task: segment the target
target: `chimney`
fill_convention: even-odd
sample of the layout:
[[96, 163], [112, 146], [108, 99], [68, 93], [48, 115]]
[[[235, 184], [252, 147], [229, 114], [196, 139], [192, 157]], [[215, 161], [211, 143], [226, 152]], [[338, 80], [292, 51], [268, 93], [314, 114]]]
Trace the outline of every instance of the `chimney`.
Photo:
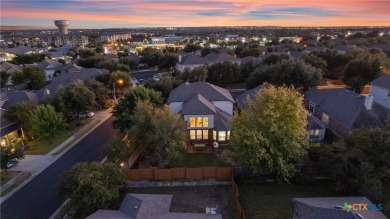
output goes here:
[[179, 62], [180, 64], [182, 60], [182, 56], [180, 55], [179, 55]]
[[45, 94], [48, 95], [50, 95], [50, 90], [46, 88], [45, 90]]
[[371, 110], [372, 108], [373, 103], [374, 99], [374, 98], [370, 93], [367, 97], [366, 95], [364, 106], [365, 106], [367, 110]]

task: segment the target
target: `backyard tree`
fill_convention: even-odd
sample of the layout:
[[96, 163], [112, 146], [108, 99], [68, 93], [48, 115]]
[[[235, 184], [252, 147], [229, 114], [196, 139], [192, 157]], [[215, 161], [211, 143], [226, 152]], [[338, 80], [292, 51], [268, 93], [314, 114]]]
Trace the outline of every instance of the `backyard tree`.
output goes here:
[[240, 68], [238, 65], [228, 61], [225, 61], [221, 63], [216, 63], [212, 65], [208, 66], [208, 74], [207, 81], [211, 83], [218, 83], [225, 82], [223, 83], [230, 82], [235, 82], [239, 80], [240, 78]]
[[185, 68], [183, 72], [180, 76], [180, 80], [181, 79], [184, 81], [192, 83], [193, 82], [202, 81], [206, 81], [206, 79], [208, 76], [208, 69], [202, 65], [191, 70], [189, 68]]
[[32, 112], [30, 118], [32, 126], [32, 131], [40, 137], [49, 141], [49, 144], [51, 144], [51, 139], [61, 131], [64, 129], [65, 125], [64, 119], [62, 113], [57, 113], [52, 105], [38, 105]]
[[178, 58], [177, 54], [176, 53], [172, 53], [166, 52], [168, 53], [164, 53], [159, 59], [159, 63], [158, 68], [161, 69], [171, 69], [169, 68], [174, 67]]
[[121, 189], [125, 187], [126, 183], [124, 175], [116, 165], [112, 163], [106, 163], [102, 164], [95, 162], [91, 163], [78, 163], [62, 175], [55, 185], [55, 190], [57, 198], [61, 201], [63, 201], [67, 198], [71, 199], [70, 205], [75, 211], [75, 218], [84, 218], [95, 211], [102, 208], [107, 208], [111, 202], [119, 198]]
[[113, 88], [115, 82], [115, 88], [119, 90], [119, 89], [123, 89], [129, 87], [131, 83], [131, 79], [128, 73], [123, 71], [115, 71], [111, 73], [110, 76], [109, 83], [111, 88], [112, 87]]
[[181, 119], [179, 115], [169, 113], [169, 111], [161, 108], [157, 108], [148, 101], [138, 101], [134, 110], [133, 121], [133, 125], [127, 133], [133, 149], [139, 149], [146, 155], [150, 156], [150, 160], [151, 160], [163, 167], [172, 165], [182, 157], [184, 153], [184, 147], [186, 135], [186, 127], [185, 122]]
[[142, 86], [137, 86], [137, 87], [128, 91], [114, 108], [112, 112], [116, 119], [113, 122], [113, 126], [123, 132], [127, 129], [131, 127], [132, 123], [132, 117], [134, 109], [138, 100], [148, 100], [152, 103], [157, 106], [161, 106], [163, 102], [163, 99], [160, 92], [154, 91], [153, 89], [149, 89]]
[[37, 90], [45, 86], [46, 84], [46, 73], [38, 67], [36, 66], [32, 66], [34, 67], [27, 67], [23, 68], [23, 73], [26, 78], [29, 82], [29, 88], [34, 89], [32, 90]]
[[287, 182], [294, 174], [294, 161], [303, 155], [309, 146], [306, 133], [307, 115], [306, 110], [302, 107], [303, 99], [302, 95], [293, 89], [285, 86], [277, 88], [269, 84], [264, 84], [262, 89], [258, 91], [254, 101], [248, 100], [248, 109], [242, 110], [241, 115], [235, 114], [232, 121], [232, 128], [234, 132], [231, 139], [233, 149], [237, 158], [238, 162], [252, 168], [256, 171], [263, 173], [271, 173], [276, 174], [278, 183]]
[[1, 160], [0, 165], [1, 163], [1, 169], [4, 169], [5, 174], [7, 174], [8, 164], [11, 161], [15, 159], [19, 160], [24, 158], [24, 151], [21, 144], [17, 142], [15, 142], [10, 145], [8, 145], [0, 146], [0, 156]]
[[10, 78], [11, 76], [11, 82], [14, 84], [21, 84], [27, 81], [27, 80], [24, 75], [23, 72], [18, 71], [14, 71], [13, 73], [12, 71]]
[[85, 81], [85, 86], [95, 94], [95, 101], [98, 107], [101, 108], [105, 109], [110, 107], [111, 106], [111, 102], [109, 98], [109, 93], [108, 89], [104, 86], [104, 84], [95, 80], [91, 80], [89, 81]]
[[266, 57], [263, 59], [263, 63], [267, 64], [268, 65], [275, 64], [282, 61], [282, 60], [286, 60], [290, 59], [290, 56], [289, 55], [285, 53], [280, 53], [282, 54], [271, 54]]
[[71, 86], [67, 88], [67, 99], [69, 110], [77, 115], [78, 115], [93, 108], [94, 107], [96, 103], [95, 98], [95, 94], [85, 86], [83, 82], [76, 82], [71, 85]]
[[131, 143], [128, 139], [126, 135], [119, 133], [118, 133], [112, 141], [108, 144], [104, 146], [103, 151], [104, 153], [110, 161], [118, 165], [122, 164], [124, 162], [128, 159], [129, 159], [132, 154], [133, 151], [131, 147]]
[[5, 115], [5, 117], [9, 119], [18, 123], [25, 132], [27, 134], [28, 138], [32, 139], [33, 137], [31, 130], [32, 130], [32, 123], [30, 119], [31, 113], [36, 108], [36, 104], [35, 104], [31, 102], [20, 102], [13, 106], [11, 106]]

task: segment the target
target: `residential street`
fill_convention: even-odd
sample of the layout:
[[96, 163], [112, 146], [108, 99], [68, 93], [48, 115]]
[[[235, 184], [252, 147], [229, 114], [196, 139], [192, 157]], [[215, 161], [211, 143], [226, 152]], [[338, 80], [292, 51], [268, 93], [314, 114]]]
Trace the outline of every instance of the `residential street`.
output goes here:
[[49, 218], [60, 205], [56, 199], [52, 188], [60, 175], [71, 167], [76, 163], [81, 162], [86, 162], [101, 161], [103, 158], [101, 148], [112, 139], [113, 135], [116, 131], [111, 125], [113, 118], [112, 116], [103, 123], [78, 143], [56, 161], [14, 194], [1, 204], [1, 218], [5, 219], [9, 218], [12, 219], [16, 218], [21, 219], [27, 218], [32, 219]]

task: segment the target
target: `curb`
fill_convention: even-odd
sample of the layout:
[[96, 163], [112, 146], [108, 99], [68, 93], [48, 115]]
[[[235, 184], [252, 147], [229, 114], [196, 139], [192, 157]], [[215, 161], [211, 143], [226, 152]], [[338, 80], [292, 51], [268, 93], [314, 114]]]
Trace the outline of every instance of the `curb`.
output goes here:
[[[88, 131], [81, 136], [79, 136], [77, 140], [72, 143], [72, 145], [71, 145], [59, 154], [55, 156], [55, 159], [48, 165], [44, 167], [38, 171], [37, 172], [22, 183], [5, 196], [0, 198], [0, 205], [20, 189], [32, 180], [38, 175], [42, 172], [52, 164], [56, 161], [64, 154], [72, 148], [86, 136], [99, 126], [109, 118], [111, 117], [111, 115], [107, 117], [102, 119], [101, 121], [94, 126]], [[75, 134], [70, 137], [72, 137], [78, 133], [76, 132]], [[50, 154], [51, 154], [51, 152], [47, 153]], [[52, 150], [56, 150], [56, 151], [58, 150], [54, 149]], [[62, 144], [61, 142], [60, 146]]]

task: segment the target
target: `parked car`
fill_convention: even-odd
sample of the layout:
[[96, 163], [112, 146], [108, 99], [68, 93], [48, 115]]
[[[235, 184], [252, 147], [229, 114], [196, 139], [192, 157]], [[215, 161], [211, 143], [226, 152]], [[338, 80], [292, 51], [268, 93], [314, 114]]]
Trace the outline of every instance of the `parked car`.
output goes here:
[[94, 116], [94, 112], [83, 112], [85, 113], [80, 113], [79, 116], [81, 118], [90, 118]]
[[153, 76], [153, 80], [158, 81], [160, 81], [161, 80], [158, 74], [156, 74]]
[[7, 162], [7, 167], [8, 169], [16, 165], [18, 161], [15, 157], [14, 159], [11, 159], [11, 160]]

